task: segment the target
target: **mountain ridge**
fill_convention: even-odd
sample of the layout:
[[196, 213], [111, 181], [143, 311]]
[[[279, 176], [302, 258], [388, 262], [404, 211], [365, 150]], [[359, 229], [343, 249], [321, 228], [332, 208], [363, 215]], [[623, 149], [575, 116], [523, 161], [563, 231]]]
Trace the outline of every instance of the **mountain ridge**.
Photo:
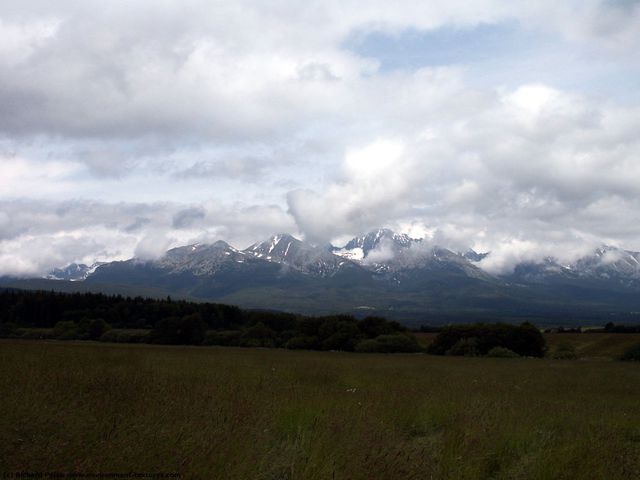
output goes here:
[[74, 283], [129, 286], [136, 289], [149, 288], [184, 297], [234, 303], [246, 307], [317, 313], [364, 311], [399, 318], [415, 318], [434, 314], [484, 316], [568, 315], [579, 311], [581, 315], [640, 312], [640, 254], [607, 245], [569, 265], [562, 265], [552, 257], [539, 262], [522, 262], [510, 274], [494, 275], [481, 268], [481, 262], [491, 254], [469, 250], [457, 252], [383, 228], [350, 240], [342, 247], [315, 245], [285, 233], [276, 234], [243, 250], [236, 249], [224, 241], [187, 245], [170, 249], [162, 257], [153, 260], [136, 258], [98, 265], [88, 274], [89, 268], [71, 267], [69, 272], [84, 271]]

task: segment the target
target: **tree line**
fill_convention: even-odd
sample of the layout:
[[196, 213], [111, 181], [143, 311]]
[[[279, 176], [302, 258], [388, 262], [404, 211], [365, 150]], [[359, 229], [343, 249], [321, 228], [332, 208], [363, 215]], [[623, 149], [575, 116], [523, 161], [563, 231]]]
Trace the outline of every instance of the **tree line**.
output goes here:
[[[358, 319], [351, 315], [308, 316], [283, 312], [246, 310], [235, 306], [213, 303], [199, 303], [167, 298], [163, 300], [94, 293], [60, 293], [49, 291], [0, 290], [0, 336], [16, 338], [44, 338], [94, 340], [110, 342], [188, 345], [211, 345], [367, 352], [424, 352], [415, 335], [398, 322], [375, 316]], [[437, 327], [438, 334], [426, 351], [438, 355], [491, 356], [544, 356], [546, 343], [539, 329], [530, 323], [520, 325], [477, 323]]]
[[279, 347], [295, 349], [334, 350], [369, 352], [416, 352], [421, 350], [415, 336], [399, 323], [374, 316], [358, 319], [350, 315], [335, 315], [316, 317], [280, 312], [247, 310], [223, 304], [176, 301], [169, 298], [162, 300], [91, 293], [60, 293], [44, 291], [7, 290], [0, 293], [0, 335], [25, 338], [85, 339], [137, 343]]

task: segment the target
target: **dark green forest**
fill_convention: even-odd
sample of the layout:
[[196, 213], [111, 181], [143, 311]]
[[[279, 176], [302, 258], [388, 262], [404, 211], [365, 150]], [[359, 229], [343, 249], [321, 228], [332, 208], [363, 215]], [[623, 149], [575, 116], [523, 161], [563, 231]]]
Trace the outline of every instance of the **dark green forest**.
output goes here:
[[6, 337], [99, 340], [111, 342], [269, 347], [284, 347], [294, 349], [358, 351], [365, 352], [415, 352], [421, 350], [415, 337], [402, 324], [379, 317], [356, 318], [350, 315], [336, 315], [315, 317], [279, 312], [246, 310], [223, 304], [176, 301], [169, 298], [162, 300], [90, 293], [65, 294], [43, 291], [6, 290], [0, 293], [0, 335]]
[[[163, 300], [92, 293], [58, 293], [51, 291], [28, 291], [7, 289], [0, 292], [0, 337], [32, 339], [85, 340], [125, 343], [147, 343], [183, 345], [211, 345], [389, 353], [424, 351], [413, 333], [399, 323], [375, 315], [359, 319], [351, 315], [310, 316], [274, 311], [245, 310], [235, 306], [213, 303], [199, 303], [167, 298]], [[434, 328], [421, 327], [423, 331], [440, 331], [427, 351], [439, 355], [489, 356], [509, 355], [538, 357], [544, 355], [546, 347], [544, 338], [537, 327], [526, 322], [518, 326], [501, 323], [478, 323]]]

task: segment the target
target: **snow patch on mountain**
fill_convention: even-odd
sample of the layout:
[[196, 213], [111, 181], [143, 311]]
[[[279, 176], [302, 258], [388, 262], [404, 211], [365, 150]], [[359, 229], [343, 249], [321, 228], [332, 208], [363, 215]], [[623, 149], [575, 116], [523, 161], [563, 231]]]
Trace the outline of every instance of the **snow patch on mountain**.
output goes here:
[[288, 234], [279, 234], [249, 247], [244, 251], [249, 255], [293, 268], [303, 273], [325, 277], [330, 277], [347, 267], [355, 265], [346, 257], [339, 256], [329, 249], [313, 245], [302, 241]]
[[[515, 268], [507, 273], [486, 267], [496, 264], [491, 253], [478, 253], [474, 250], [456, 251], [435, 245], [432, 239], [417, 239], [385, 229], [379, 229], [350, 240], [342, 247], [312, 245], [285, 233], [278, 234], [240, 251], [222, 240], [209, 244], [198, 243], [170, 249], [159, 259], [134, 258], [125, 262], [134, 265], [145, 265], [160, 269], [169, 274], [187, 273], [197, 276], [213, 276], [222, 271], [250, 272], [252, 267], [263, 267], [278, 263], [282, 276], [292, 271], [323, 278], [330, 278], [342, 272], [351, 271], [380, 280], [398, 284], [411, 281], [419, 276], [454, 274], [491, 282], [520, 280], [542, 282], [552, 279], [564, 278], [568, 280], [585, 279], [611, 280], [623, 285], [640, 284], [640, 253], [628, 251], [611, 246], [601, 246], [587, 255], [577, 252], [575, 261], [560, 261], [552, 255], [532, 255], [514, 262]], [[81, 281], [90, 277], [105, 264], [99, 262], [90, 266], [75, 263], [51, 272], [45, 278], [60, 280]]]
[[89, 266], [82, 264], [72, 263], [62, 268], [57, 268], [48, 273], [44, 278], [55, 280], [76, 281], [80, 281], [84, 280], [92, 274], [93, 274], [98, 267], [105, 264], [105, 262], [96, 262]]

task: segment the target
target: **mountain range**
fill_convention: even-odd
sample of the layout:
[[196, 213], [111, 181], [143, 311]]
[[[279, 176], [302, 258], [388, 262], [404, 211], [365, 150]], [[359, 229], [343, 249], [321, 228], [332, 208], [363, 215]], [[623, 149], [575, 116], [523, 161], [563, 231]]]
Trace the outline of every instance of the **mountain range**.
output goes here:
[[[223, 241], [207, 244], [194, 244], [171, 249], [157, 260], [132, 259], [91, 265], [73, 264], [52, 271], [46, 278], [47, 289], [64, 285], [66, 290], [104, 290], [108, 285], [110, 291], [142, 292], [235, 304], [248, 308], [284, 310], [312, 314], [343, 312], [359, 314], [378, 314], [412, 323], [439, 323], [451, 321], [481, 319], [534, 319], [541, 323], [582, 324], [629, 320], [640, 321], [640, 254], [605, 245], [570, 265], [563, 265], [551, 257], [540, 262], [519, 264], [510, 274], [494, 275], [482, 269], [479, 263], [491, 253], [458, 252], [385, 229], [380, 229], [351, 240], [342, 247], [313, 245], [286, 234], [279, 234], [240, 251]], [[19, 280], [8, 281], [5, 277], [1, 284], [20, 287]]]

